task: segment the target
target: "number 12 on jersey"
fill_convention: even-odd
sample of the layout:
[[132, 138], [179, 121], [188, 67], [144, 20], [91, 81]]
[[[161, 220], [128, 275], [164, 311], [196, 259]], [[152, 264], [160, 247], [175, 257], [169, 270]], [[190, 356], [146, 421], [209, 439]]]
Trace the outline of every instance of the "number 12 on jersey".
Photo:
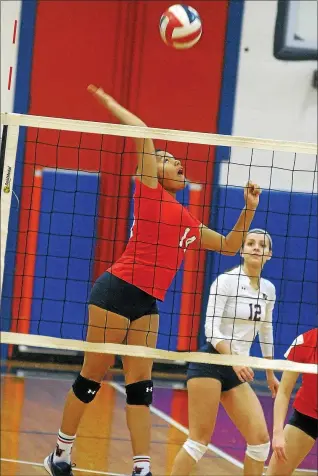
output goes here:
[[250, 313], [249, 320], [260, 321], [261, 317], [261, 306], [258, 304], [254, 304], [254, 305], [250, 303], [249, 305], [250, 309]]

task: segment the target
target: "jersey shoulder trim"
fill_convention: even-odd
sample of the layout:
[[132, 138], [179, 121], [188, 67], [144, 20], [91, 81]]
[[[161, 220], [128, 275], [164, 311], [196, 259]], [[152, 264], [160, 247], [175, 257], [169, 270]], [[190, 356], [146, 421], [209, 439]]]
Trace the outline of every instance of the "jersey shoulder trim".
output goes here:
[[295, 347], [295, 346], [304, 344], [304, 334], [300, 335], [293, 341], [291, 345], [285, 353], [284, 356], [285, 358], [289, 358], [288, 357], [290, 353]]

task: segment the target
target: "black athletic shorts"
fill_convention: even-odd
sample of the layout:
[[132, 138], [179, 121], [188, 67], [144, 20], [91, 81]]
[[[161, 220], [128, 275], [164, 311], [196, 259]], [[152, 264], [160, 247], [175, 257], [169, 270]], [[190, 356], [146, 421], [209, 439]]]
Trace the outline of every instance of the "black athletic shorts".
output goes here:
[[288, 423], [290, 425], [294, 426], [298, 428], [311, 437], [315, 440], [318, 438], [318, 420], [315, 418], [306, 415], [299, 412], [295, 409]]
[[[221, 382], [221, 391], [227, 391], [242, 384], [231, 366], [227, 366], [211, 364], [195, 363], [190, 363], [188, 368], [187, 375], [187, 381], [194, 378], [210, 378], [218, 380]], [[198, 350], [201, 352], [216, 354], [220, 353], [213, 347], [211, 343], [206, 343], [203, 347]]]
[[91, 291], [89, 299], [89, 303], [97, 306], [101, 308], [115, 313], [125, 317], [133, 321], [145, 315], [157, 314], [159, 313], [156, 300], [155, 298], [133, 285], [123, 280], [108, 272], [105, 272], [97, 279]]

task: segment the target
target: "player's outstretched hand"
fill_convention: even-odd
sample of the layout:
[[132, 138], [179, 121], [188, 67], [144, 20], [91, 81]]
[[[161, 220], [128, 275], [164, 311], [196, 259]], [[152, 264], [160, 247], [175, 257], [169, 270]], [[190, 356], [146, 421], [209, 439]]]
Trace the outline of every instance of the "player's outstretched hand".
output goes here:
[[90, 84], [87, 88], [88, 92], [90, 92], [100, 103], [106, 107], [109, 107], [110, 104], [115, 102], [115, 100], [109, 95], [100, 87], [99, 88], [92, 84]]
[[256, 184], [250, 181], [248, 181], [244, 189], [244, 197], [246, 204], [246, 208], [249, 210], [255, 210], [257, 207], [259, 203], [259, 197], [261, 193], [261, 189], [260, 189], [259, 185]]

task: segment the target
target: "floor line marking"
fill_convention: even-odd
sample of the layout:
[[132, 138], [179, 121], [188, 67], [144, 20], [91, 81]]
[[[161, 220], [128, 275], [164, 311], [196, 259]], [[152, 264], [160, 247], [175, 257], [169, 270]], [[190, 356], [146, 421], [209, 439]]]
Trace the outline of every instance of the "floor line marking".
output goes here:
[[[92, 474], [98, 474], [108, 476], [127, 476], [127, 475], [120, 473], [113, 473], [101, 471], [78, 468], [74, 467], [73, 469], [72, 467], [72, 471], [80, 471]], [[44, 467], [45, 466], [41, 463], [34, 462], [22, 460], [18, 460], [5, 458], [0, 458], [1, 461], [5, 462], [22, 464], [36, 466], [40, 467]]]

